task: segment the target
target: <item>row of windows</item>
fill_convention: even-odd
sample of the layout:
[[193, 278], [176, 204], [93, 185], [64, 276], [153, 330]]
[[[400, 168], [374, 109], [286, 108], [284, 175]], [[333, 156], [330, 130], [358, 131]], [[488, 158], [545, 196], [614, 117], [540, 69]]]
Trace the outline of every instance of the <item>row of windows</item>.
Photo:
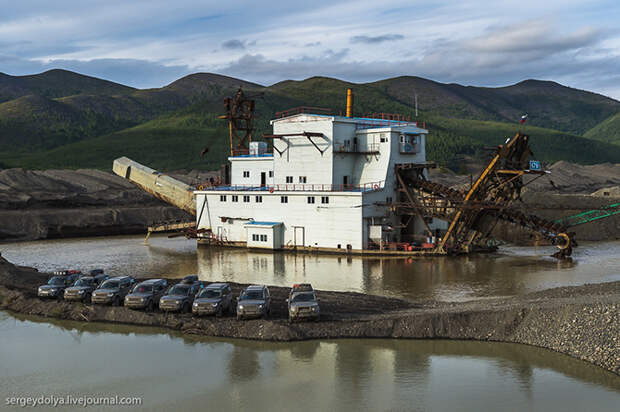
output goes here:
[[[245, 178], [249, 178], [250, 176], [250, 171], [243, 171], [243, 177]], [[273, 176], [273, 171], [269, 171], [268, 173], [270, 178], [274, 177]]]
[[[248, 195], [244, 195], [243, 198], [243, 202], [248, 203], [250, 202], [250, 196]], [[237, 195], [232, 195], [231, 198], [232, 198], [232, 202], [238, 202], [239, 200], [239, 196]], [[227, 195], [220, 195], [220, 201], [222, 202], [226, 202], [227, 200]], [[262, 203], [262, 196], [258, 195], [260, 196], [255, 196], [255, 201], [258, 203]]]
[[267, 235], [261, 234], [252, 234], [252, 240], [255, 241], [267, 242]]
[[[307, 196], [307, 204], [315, 204], [315, 196]], [[329, 204], [329, 196], [321, 196], [321, 204]], [[243, 195], [243, 203], [250, 203], [250, 195]], [[262, 203], [262, 195], [257, 195], [259, 196], [255, 196], [255, 203]], [[232, 202], [239, 202], [239, 195], [232, 195], [231, 197]], [[280, 196], [281, 203], [288, 203], [288, 196]], [[227, 202], [227, 195], [220, 195], [220, 202]]]
[[[321, 203], [324, 204], [328, 204], [329, 202], [329, 197], [327, 196], [321, 196]], [[315, 196], [308, 196], [307, 199], [307, 203], [310, 204], [314, 204], [315, 202]]]
[[[299, 183], [305, 184], [306, 182], [307, 184], [307, 176], [299, 176]], [[286, 180], [285, 180], [287, 184], [289, 183], [293, 183], [293, 176], [286, 176]]]

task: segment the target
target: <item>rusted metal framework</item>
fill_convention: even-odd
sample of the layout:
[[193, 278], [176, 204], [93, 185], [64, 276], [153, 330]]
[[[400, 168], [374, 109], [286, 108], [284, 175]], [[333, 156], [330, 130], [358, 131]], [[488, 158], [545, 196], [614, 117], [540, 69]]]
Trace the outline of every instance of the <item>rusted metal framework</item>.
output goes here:
[[[528, 169], [528, 158], [532, 153], [529, 146], [529, 136], [519, 133], [496, 148], [493, 154], [492, 159], [467, 191], [460, 191], [435, 183], [427, 181], [424, 174], [425, 167], [415, 167], [415, 165], [397, 165], [395, 172], [398, 186], [402, 194], [400, 203], [396, 207], [397, 212], [404, 216], [418, 216], [424, 224], [427, 233], [432, 236], [432, 231], [426, 222], [431, 216], [450, 221], [448, 228], [436, 245], [436, 253], [466, 253], [487, 243], [494, 227], [500, 221], [506, 221], [543, 235], [560, 249], [554, 256], [560, 258], [570, 256], [574, 244], [574, 233], [568, 233], [565, 226], [559, 223], [547, 221], [534, 215], [529, 215], [511, 207], [512, 203], [520, 197], [521, 189], [526, 185], [547, 172]], [[523, 179], [526, 174], [536, 176], [525, 184]]]
[[226, 114], [218, 116], [218, 118], [228, 120], [229, 124], [230, 148], [230, 156], [249, 154], [249, 144], [252, 140], [252, 133], [254, 129], [254, 123], [255, 101], [247, 97], [240, 87], [234, 97], [229, 97], [224, 100], [226, 110]]

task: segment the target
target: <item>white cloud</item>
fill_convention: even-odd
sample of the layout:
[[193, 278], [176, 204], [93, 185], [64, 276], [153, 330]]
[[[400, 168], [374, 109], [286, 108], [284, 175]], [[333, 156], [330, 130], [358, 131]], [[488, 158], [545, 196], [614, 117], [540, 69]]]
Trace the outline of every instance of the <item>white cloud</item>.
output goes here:
[[[543, 3], [530, 0], [469, 1], [457, 2], [442, 0], [431, 2], [403, 0], [387, 0], [379, 4], [371, 0], [339, 1], [316, 0], [311, 3], [284, 3], [273, 0], [251, 3], [187, 0], [138, 0], [134, 1], [114, 0], [91, 2], [60, 0], [17, 3], [4, 9], [0, 19], [0, 55], [5, 55], [0, 70], [14, 74], [31, 73], [54, 64], [64, 64], [65, 68], [78, 67], [117, 81], [129, 81], [136, 86], [159, 86], [170, 80], [170, 75], [195, 71], [215, 71], [230, 75], [241, 75], [260, 83], [269, 83], [290, 78], [298, 79], [315, 75], [329, 75], [355, 81], [373, 80], [399, 75], [418, 75], [441, 81], [488, 85], [513, 83], [526, 78], [542, 78], [560, 81], [575, 87], [589, 88], [619, 97], [615, 75], [620, 54], [620, 34], [617, 30], [620, 5], [604, 1], [550, 0]], [[151, 71], [149, 76], [140, 76], [140, 70]]]

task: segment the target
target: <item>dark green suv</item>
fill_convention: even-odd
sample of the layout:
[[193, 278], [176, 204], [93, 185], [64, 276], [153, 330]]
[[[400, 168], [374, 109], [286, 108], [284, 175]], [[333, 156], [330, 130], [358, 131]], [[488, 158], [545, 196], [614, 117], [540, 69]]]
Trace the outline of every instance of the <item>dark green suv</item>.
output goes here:
[[83, 276], [78, 279], [73, 285], [74, 286], [69, 287], [64, 290], [64, 299], [70, 301], [74, 301], [89, 302], [91, 298], [92, 292], [97, 288], [97, 282], [95, 278], [90, 276]]
[[232, 292], [230, 285], [226, 283], [212, 283], [201, 290], [195, 298], [192, 307], [192, 312], [195, 316], [206, 315], [211, 315], [222, 316], [225, 312], [229, 313], [233, 313], [234, 307], [233, 305]]
[[159, 301], [159, 308], [164, 311], [169, 312], [181, 312], [188, 313], [191, 311], [194, 298], [203, 287], [203, 283], [199, 281], [193, 281], [193, 279], [188, 279], [175, 285], [170, 288], [165, 296], [162, 297]]
[[129, 294], [125, 298], [124, 305], [129, 308], [134, 309], [144, 309], [150, 312], [154, 310], [158, 306], [160, 299], [165, 293], [167, 282], [165, 279], [151, 279], [138, 283]]
[[111, 304], [115, 306], [121, 306], [125, 297], [130, 291], [135, 281], [131, 276], [120, 276], [118, 277], [110, 278], [102, 283], [92, 294], [91, 301], [95, 304]]

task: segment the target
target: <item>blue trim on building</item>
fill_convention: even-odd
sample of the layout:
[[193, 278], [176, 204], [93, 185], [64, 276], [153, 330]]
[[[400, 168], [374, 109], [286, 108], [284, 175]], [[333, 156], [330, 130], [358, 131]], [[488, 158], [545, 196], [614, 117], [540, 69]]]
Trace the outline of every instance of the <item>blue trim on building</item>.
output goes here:
[[277, 222], [259, 221], [251, 221], [246, 224], [247, 225], [257, 225], [270, 226], [274, 226], [282, 224], [282, 222]]

